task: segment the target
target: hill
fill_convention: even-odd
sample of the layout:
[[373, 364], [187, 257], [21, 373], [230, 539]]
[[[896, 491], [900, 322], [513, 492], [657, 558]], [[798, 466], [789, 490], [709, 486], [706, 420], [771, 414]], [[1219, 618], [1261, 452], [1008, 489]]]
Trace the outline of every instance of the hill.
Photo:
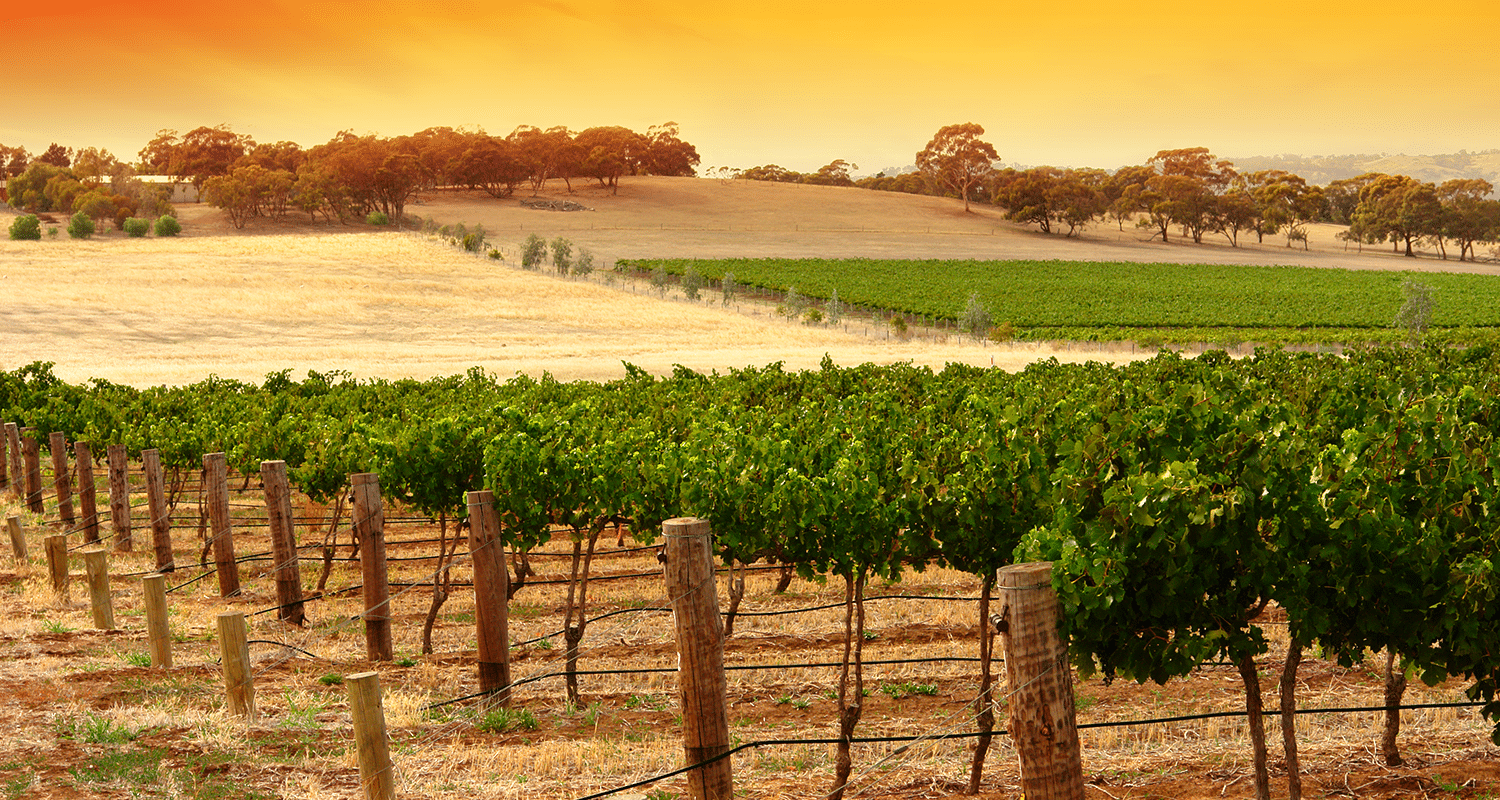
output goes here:
[[1371, 172], [1407, 175], [1424, 181], [1436, 183], [1458, 178], [1480, 178], [1500, 187], [1500, 150], [1489, 150], [1479, 153], [1460, 152], [1455, 154], [1431, 155], [1380, 154], [1312, 156], [1289, 155], [1235, 157], [1230, 159], [1241, 172], [1280, 169], [1300, 175], [1310, 183], [1321, 185]]

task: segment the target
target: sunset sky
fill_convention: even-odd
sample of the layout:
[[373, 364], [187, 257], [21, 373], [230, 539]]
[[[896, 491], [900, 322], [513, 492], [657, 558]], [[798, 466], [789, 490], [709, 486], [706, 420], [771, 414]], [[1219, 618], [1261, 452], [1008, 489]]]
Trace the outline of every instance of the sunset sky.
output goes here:
[[52, 141], [72, 147], [101, 146], [130, 161], [159, 129], [225, 124], [262, 142], [292, 140], [311, 147], [343, 129], [394, 136], [438, 125], [479, 127], [502, 136], [518, 125], [623, 125], [639, 130], [671, 119], [700, 151], [703, 167], [773, 164], [809, 171], [839, 157], [860, 165], [860, 174], [909, 163], [941, 125], [977, 121], [1008, 164], [1112, 167], [1144, 161], [1159, 149], [1205, 145], [1221, 156], [1369, 153], [1427, 154], [1500, 148], [1500, 5], [1490, 0], [1210, 3], [1201, 0], [929, 3], [829, 0], [792, 2], [619, 0], [375, 3], [266, 0], [257, 3], [171, 0], [9, 4], [3, 11], [7, 87], [0, 142], [40, 153]]

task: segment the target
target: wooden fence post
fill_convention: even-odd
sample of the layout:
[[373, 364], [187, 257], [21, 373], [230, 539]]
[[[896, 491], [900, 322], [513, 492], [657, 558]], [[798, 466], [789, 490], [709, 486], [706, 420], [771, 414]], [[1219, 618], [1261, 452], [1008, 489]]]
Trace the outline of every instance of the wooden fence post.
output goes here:
[[[662, 525], [665, 542], [665, 572], [667, 596], [671, 598], [679, 657], [679, 683], [686, 764], [692, 765], [726, 753], [730, 747], [726, 700], [726, 681], [723, 666], [723, 625], [719, 610], [709, 522], [694, 517], [666, 520]], [[697, 800], [729, 800], [733, 791], [731, 761], [725, 758], [688, 773], [689, 796]]]
[[107, 456], [110, 487], [110, 503], [113, 529], [115, 538], [115, 550], [128, 552], [133, 549], [131, 533], [131, 518], [129, 500], [128, 467], [129, 462], [125, 444], [113, 444], [107, 446]]
[[1035, 562], [1003, 567], [996, 573], [1003, 624], [1001, 632], [1010, 693], [1010, 733], [1019, 756], [1022, 791], [1029, 800], [1081, 800], [1085, 795], [1070, 666], [1066, 648], [1058, 633], [1059, 604], [1051, 583], [1052, 562]]
[[502, 704], [509, 704], [511, 682], [508, 633], [508, 575], [503, 544], [500, 539], [498, 519], [494, 508], [492, 490], [468, 492], [467, 501], [470, 524], [469, 544], [471, 556], [476, 603], [476, 618], [480, 688], [484, 692], [497, 692], [496, 699]]
[[169, 669], [172, 665], [171, 635], [168, 620], [166, 597], [166, 577], [160, 573], [143, 577], [143, 590], [148, 639], [150, 645], [151, 667]]
[[377, 473], [360, 473], [349, 475], [353, 500], [352, 505], [353, 527], [359, 542], [363, 582], [364, 612], [367, 657], [371, 662], [393, 660], [393, 653], [388, 575], [385, 544], [383, 534], [383, 510]]
[[20, 430], [25, 477], [25, 501], [29, 510], [38, 514], [44, 513], [44, 504], [41, 483], [41, 476], [39, 452], [39, 445], [34, 436], [34, 428], [27, 427]]
[[65, 434], [61, 432], [52, 432], [49, 438], [49, 451], [53, 469], [53, 478], [54, 490], [57, 500], [59, 518], [65, 529], [75, 528], [76, 521], [72, 499], [72, 482]]
[[233, 540], [229, 503], [226, 457], [224, 453], [212, 453], [203, 456], [204, 472], [204, 491], [207, 501], [212, 531], [212, 545], [221, 597], [237, 596], [241, 590]]
[[391, 763], [378, 674], [373, 671], [347, 676], [345, 680], [349, 697], [363, 797], [367, 800], [394, 800], [395, 796], [393, 771]]
[[231, 714], [250, 720], [256, 717], [253, 683], [248, 652], [247, 627], [244, 613], [227, 611], [217, 615], [217, 625], [220, 643], [222, 669], [226, 684], [226, 695], [228, 707]]
[[28, 553], [26, 540], [19, 515], [12, 514], [6, 518], [6, 522], [14, 559], [18, 567], [28, 563]]
[[4, 424], [4, 434], [8, 444], [7, 466], [9, 470], [11, 490], [18, 499], [25, 495], [25, 482], [23, 452], [20, 440], [19, 427], [17, 423], [9, 422]]
[[93, 458], [90, 443], [79, 441], [74, 444], [75, 457], [78, 480], [77, 492], [79, 497], [82, 517], [80, 523], [86, 544], [99, 542], [98, 526], [97, 496], [93, 466]]
[[59, 534], [46, 537], [44, 542], [52, 587], [61, 597], [66, 598], [68, 594], [69, 582], [67, 541], [66, 536]]
[[171, 520], [166, 498], [165, 483], [158, 449], [153, 449], [142, 450], [142, 461], [146, 484], [157, 572], [168, 573], [175, 571], [171, 534]]
[[84, 552], [86, 571], [90, 594], [91, 606], [94, 627], [100, 630], [115, 630], [115, 625], [106, 552], [102, 549], [89, 549]]
[[277, 590], [278, 618], [299, 626], [306, 623], [290, 494], [285, 461], [262, 461], [261, 471], [270, 530]]
[[9, 445], [8, 432], [13, 423], [0, 423], [0, 490], [11, 490], [11, 449]]

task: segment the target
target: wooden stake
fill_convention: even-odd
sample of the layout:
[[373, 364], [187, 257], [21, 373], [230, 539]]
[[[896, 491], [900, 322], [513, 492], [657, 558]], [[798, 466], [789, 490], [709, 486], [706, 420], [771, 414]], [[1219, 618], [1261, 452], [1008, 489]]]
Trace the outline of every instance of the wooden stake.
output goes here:
[[508, 705], [510, 695], [509, 686], [511, 682], [508, 635], [508, 574], [503, 546], [499, 536], [499, 525], [493, 502], [493, 491], [469, 491], [467, 498], [470, 526], [469, 544], [471, 555], [476, 602], [476, 619], [478, 650], [478, 666], [481, 691], [494, 692], [499, 703]]
[[293, 515], [285, 461], [262, 461], [261, 470], [265, 501], [268, 514], [277, 590], [278, 618], [299, 626], [306, 623], [295, 538]]
[[99, 539], [96, 488], [93, 470], [93, 460], [90, 443], [79, 441], [74, 444], [75, 459], [78, 478], [78, 492], [82, 517], [80, 523], [86, 543], [97, 543]]
[[148, 639], [150, 644], [151, 666], [155, 668], [168, 669], [172, 667], [171, 635], [168, 620], [166, 597], [166, 577], [160, 573], [143, 577], [143, 590]]
[[7, 466], [9, 471], [11, 490], [17, 498], [23, 497], [25, 490], [24, 461], [18, 423], [8, 423], [4, 424], [4, 433], [8, 446]]
[[391, 620], [386, 552], [383, 534], [383, 512], [377, 473], [361, 473], [349, 475], [353, 500], [352, 504], [353, 528], [359, 543], [363, 582], [364, 612], [367, 658], [373, 662], [393, 660]]
[[249, 659], [247, 637], [247, 626], [244, 613], [227, 611], [217, 615], [217, 625], [220, 643], [222, 669], [226, 684], [226, 695], [228, 707], [231, 714], [250, 720], [256, 717], [253, 682]]
[[1052, 562], [1034, 562], [1004, 567], [997, 572], [1001, 617], [1006, 623], [1001, 631], [1010, 692], [1010, 732], [1019, 756], [1022, 790], [1028, 800], [1082, 800], [1084, 793], [1080, 750], [1071, 674], [1066, 649], [1058, 634], [1058, 602], [1051, 584]]
[[142, 461], [146, 485], [157, 571], [161, 573], [169, 573], [175, 570], [171, 537], [171, 521], [166, 498], [165, 483], [158, 449], [142, 450]]
[[66, 529], [75, 528], [76, 521], [72, 499], [72, 482], [65, 434], [61, 432], [53, 432], [49, 438], [49, 449], [53, 470], [54, 489], [57, 500], [59, 518]]
[[363, 797], [367, 800], [395, 800], [394, 777], [391, 763], [378, 674], [373, 671], [351, 675], [345, 678], [350, 704]]
[[11, 449], [8, 442], [8, 430], [14, 424], [6, 422], [0, 425], [0, 489], [9, 490], [11, 486]]
[[[672, 599], [679, 659], [679, 683], [686, 764], [700, 763], [728, 751], [730, 745], [726, 700], [726, 681], [723, 666], [723, 628], [719, 611], [709, 523], [697, 518], [677, 518], [663, 522], [666, 562], [665, 571], [667, 596]], [[726, 758], [688, 773], [689, 796], [697, 800], [728, 800], [733, 792], [731, 762]]]
[[34, 436], [34, 428], [27, 427], [20, 430], [25, 477], [25, 501], [29, 510], [37, 514], [45, 513], [41, 484], [41, 476], [39, 452], [39, 445]]
[[107, 447], [107, 454], [110, 489], [110, 504], [116, 551], [130, 552], [133, 548], [131, 533], [131, 519], [129, 502], [128, 459], [126, 448], [124, 444], [112, 444]]
[[52, 587], [62, 598], [68, 597], [69, 580], [67, 543], [66, 536], [59, 534], [47, 537], [44, 541]]
[[18, 567], [28, 563], [28, 556], [27, 545], [19, 515], [12, 514], [7, 517], [6, 522], [14, 559]]
[[100, 630], [115, 630], [115, 624], [107, 563], [107, 555], [103, 549], [89, 549], [84, 552], [86, 571], [90, 593], [91, 605], [94, 627]]
[[221, 598], [240, 595], [240, 583], [234, 547], [230, 513], [226, 458], [224, 453], [213, 453], [203, 456], [204, 472], [204, 491], [207, 501], [212, 530], [212, 543]]

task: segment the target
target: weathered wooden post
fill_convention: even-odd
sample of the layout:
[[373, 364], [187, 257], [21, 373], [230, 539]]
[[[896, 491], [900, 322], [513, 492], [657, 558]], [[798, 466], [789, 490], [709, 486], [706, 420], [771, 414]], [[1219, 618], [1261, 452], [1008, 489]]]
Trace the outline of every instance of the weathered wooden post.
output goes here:
[[59, 518], [65, 529], [75, 528], [76, 521], [72, 499], [72, 482], [65, 434], [61, 432], [52, 432], [49, 438], [49, 450], [53, 471], [54, 490], [57, 500]]
[[107, 555], [103, 549], [89, 549], [84, 552], [87, 579], [90, 593], [91, 609], [94, 627], [100, 630], [115, 630], [115, 624], [107, 563]]
[[220, 643], [222, 669], [226, 684], [227, 705], [231, 714], [250, 720], [256, 716], [253, 684], [248, 651], [246, 619], [243, 613], [227, 611], [217, 615], [217, 625]]
[[241, 591], [234, 547], [230, 513], [226, 458], [224, 453], [212, 453], [203, 456], [204, 472], [204, 488], [212, 530], [212, 545], [221, 597], [237, 596]]
[[347, 676], [345, 680], [349, 697], [363, 797], [367, 800], [395, 800], [394, 778], [386, 729], [378, 673], [366, 672]]
[[28, 563], [28, 551], [23, 529], [19, 515], [12, 514], [6, 518], [6, 522], [14, 559], [18, 568]]
[[161, 573], [169, 573], [175, 571], [171, 533], [171, 520], [166, 497], [165, 483], [158, 449], [142, 450], [142, 461], [147, 493], [157, 571]]
[[107, 446], [107, 456], [110, 487], [110, 502], [112, 522], [115, 539], [115, 550], [128, 552], [133, 549], [131, 534], [131, 519], [129, 499], [128, 466], [129, 462], [125, 444], [113, 444]]
[[99, 542], [98, 526], [97, 495], [93, 467], [93, 460], [90, 443], [79, 441], [74, 444], [75, 459], [78, 478], [77, 492], [80, 502], [81, 515], [80, 523], [86, 544]]
[[7, 463], [10, 477], [11, 490], [17, 498], [24, 498], [25, 492], [25, 479], [23, 451], [20, 436], [20, 427], [17, 423], [9, 422], [4, 424], [4, 435], [8, 445]]
[[13, 423], [0, 423], [0, 490], [11, 490], [11, 449], [8, 442], [8, 432]]
[[391, 617], [386, 551], [383, 533], [383, 510], [377, 473], [358, 473], [349, 476], [353, 499], [352, 510], [354, 532], [359, 541], [363, 581], [364, 613], [367, 657], [371, 662], [393, 660]]
[[1051, 582], [1052, 562], [1034, 562], [1001, 568], [996, 575], [1003, 623], [1001, 632], [1010, 693], [1010, 732], [1019, 756], [1022, 790], [1028, 800], [1081, 800], [1084, 796], [1081, 757], [1068, 652], [1058, 633], [1059, 605]]
[[[679, 683], [686, 764], [696, 764], [724, 754], [730, 747], [726, 700], [726, 681], [723, 666], [723, 626], [719, 610], [709, 522], [694, 518], [677, 518], [663, 522], [666, 561], [665, 570], [667, 596], [672, 599], [679, 664]], [[729, 800], [733, 791], [731, 761], [725, 758], [688, 773], [689, 795], [696, 800]]]
[[476, 603], [479, 678], [481, 691], [496, 692], [496, 701], [508, 705], [510, 695], [509, 686], [511, 682], [508, 635], [508, 576], [503, 545], [499, 536], [499, 525], [493, 502], [493, 491], [468, 491], [467, 502], [470, 524], [469, 544], [471, 556]]
[[39, 445], [34, 435], [34, 428], [28, 427], [20, 430], [25, 477], [25, 502], [29, 510], [37, 514], [44, 514], [44, 503], [41, 485], [41, 476], [39, 450]]
[[46, 537], [44, 543], [51, 581], [52, 588], [64, 599], [68, 596], [69, 581], [67, 541], [66, 536], [59, 534]]
[[299, 626], [305, 623], [305, 615], [294, 528], [294, 521], [285, 461], [262, 461], [261, 470], [265, 501], [268, 514], [277, 591], [278, 618]]
[[171, 635], [168, 620], [166, 597], [166, 577], [160, 573], [143, 577], [143, 590], [147, 629], [152, 667], [157, 668], [168, 669], [172, 667]]

